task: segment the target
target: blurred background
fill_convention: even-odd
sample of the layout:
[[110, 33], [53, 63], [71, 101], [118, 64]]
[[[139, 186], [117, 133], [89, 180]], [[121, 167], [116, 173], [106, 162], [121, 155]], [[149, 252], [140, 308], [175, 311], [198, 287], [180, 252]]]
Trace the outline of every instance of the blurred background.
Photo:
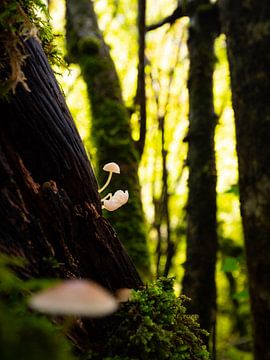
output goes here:
[[[94, 0], [93, 5], [100, 32], [96, 29], [97, 36], [108, 45], [107, 49], [115, 68], [121, 88], [121, 94], [128, 117], [128, 125], [134, 145], [138, 144], [141, 135], [142, 117], [146, 118], [144, 135], [146, 143], [139, 150], [140, 155], [136, 157], [138, 168], [144, 219], [137, 218], [144, 223], [144, 235], [146, 240], [142, 240], [140, 252], [136, 247], [136, 237], [130, 244], [124, 235], [126, 230], [121, 228], [121, 222], [129, 226], [128, 219], [133, 216], [125, 206], [111, 215], [107, 214], [145, 280], [152, 279], [163, 275], [176, 277], [176, 292], [181, 293], [186, 257], [188, 183], [188, 162], [189, 100], [188, 85], [190, 60], [188, 46], [188, 34], [192, 19], [186, 16], [181, 16], [170, 23], [165, 23], [161, 26], [160, 22], [170, 16], [178, 6], [177, 1], [147, 0], [145, 18], [136, 0]], [[217, 186], [217, 212], [216, 229], [219, 243], [218, 248], [215, 279], [217, 288], [217, 319], [215, 324], [217, 359], [251, 359], [250, 315], [242, 230], [239, 206], [238, 181], [238, 169], [235, 146], [234, 114], [232, 109], [229, 72], [224, 35], [217, 34], [214, 39], [214, 62], [213, 83], [214, 109], [216, 116], [214, 143], [216, 162]], [[120, 176], [130, 193], [131, 204], [136, 193], [128, 185], [129, 170], [125, 167], [125, 157], [131, 156], [127, 150], [120, 157], [117, 153], [117, 143], [123, 141], [123, 136], [112, 123], [101, 122], [104, 133], [100, 134], [98, 122], [93, 120], [93, 114], [98, 114], [94, 93], [87, 81], [87, 67], [76, 55], [83, 56], [78, 49], [72, 52], [71, 38], [66, 35], [66, 19], [65, 0], [50, 0], [49, 10], [57, 44], [68, 63], [68, 68], [56, 68], [57, 78], [63, 90], [69, 107], [85, 145], [100, 184], [104, 181], [102, 170], [103, 163], [111, 161], [120, 162], [122, 172]], [[97, 80], [98, 70], [94, 70], [96, 83], [101, 82], [100, 86], [104, 91], [103, 97], [109, 96], [105, 89], [111, 86], [106, 75]], [[146, 27], [153, 24], [159, 24], [156, 29], [151, 30]], [[138, 91], [141, 85], [145, 88], [145, 95]], [[138, 75], [143, 66], [143, 81]], [[116, 174], [111, 183], [119, 181]], [[140, 54], [143, 45], [143, 60]], [[101, 153], [110, 151], [106, 156]]]

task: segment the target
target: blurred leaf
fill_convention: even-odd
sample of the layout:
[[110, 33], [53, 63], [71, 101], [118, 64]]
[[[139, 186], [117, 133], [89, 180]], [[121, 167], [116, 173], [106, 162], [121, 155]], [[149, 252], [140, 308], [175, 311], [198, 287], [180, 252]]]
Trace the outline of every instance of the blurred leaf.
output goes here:
[[239, 269], [238, 259], [236, 258], [230, 257], [226, 257], [223, 262], [221, 269], [221, 271], [228, 272], [230, 272], [235, 271]]
[[237, 196], [239, 196], [239, 188], [238, 184], [234, 184], [232, 185], [228, 188], [229, 189], [224, 192], [228, 194], [233, 194]]
[[239, 292], [238, 292], [233, 295], [233, 298], [239, 300], [247, 300], [249, 298], [249, 294], [247, 290], [243, 290]]

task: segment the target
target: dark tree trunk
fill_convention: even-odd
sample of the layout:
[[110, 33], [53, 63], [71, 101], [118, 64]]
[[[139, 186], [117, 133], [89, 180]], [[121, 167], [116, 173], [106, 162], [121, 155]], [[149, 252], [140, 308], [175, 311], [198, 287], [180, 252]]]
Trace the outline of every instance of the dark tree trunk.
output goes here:
[[[67, 34], [67, 46], [70, 61], [78, 63], [81, 68], [83, 77], [87, 85], [92, 114], [92, 133], [97, 149], [97, 163], [99, 170], [108, 162], [115, 161], [120, 165], [122, 175], [114, 177], [112, 181], [114, 188], [110, 187], [109, 190], [116, 189], [128, 190], [131, 198], [126, 206], [115, 213], [108, 213], [107, 215], [115, 226], [119, 236], [140, 272], [144, 275], [149, 275], [150, 269], [150, 263], [144, 226], [144, 219], [140, 194], [140, 188], [138, 176], [139, 155], [136, 150], [131, 135], [131, 131], [128, 113], [123, 102], [119, 81], [114, 64], [110, 56], [108, 48], [99, 29], [92, 2], [88, 0], [77, 1], [73, 0], [66, 0]], [[104, 176], [101, 170], [100, 177]]]
[[80, 138], [41, 46], [36, 40], [31, 39], [25, 42], [25, 48], [28, 55], [24, 71], [31, 92], [26, 91], [21, 85], [17, 86], [16, 94], [0, 101], [1, 112], [6, 115], [1, 119], [0, 139], [0, 251], [6, 253], [25, 257], [29, 261], [25, 276], [82, 277], [90, 278], [112, 290], [122, 287], [138, 287], [141, 283], [138, 274], [111, 226], [102, 216], [99, 196], [97, 190], [97, 184]]
[[140, 134], [139, 139], [136, 144], [139, 154], [140, 158], [142, 156], [145, 144], [146, 136], [146, 124], [147, 120], [146, 103], [145, 78], [145, 49], [146, 17], [146, 0], [138, 0], [138, 69], [136, 102], [137, 102], [139, 106], [140, 122]]
[[235, 114], [236, 124], [237, 149], [239, 168], [240, 199], [246, 249], [246, 257], [249, 277], [251, 308], [254, 325], [254, 348], [256, 360], [266, 360], [270, 359], [270, 270], [270, 144], [270, 103], [269, 99], [270, 85], [269, 71], [270, 67], [270, 2], [266, 0], [258, 2], [254, 0], [222, 0], [220, 5], [223, 28], [227, 38], [228, 54], [230, 66], [233, 106]]
[[210, 24], [207, 20], [207, 5], [209, 8], [209, 0], [198, 2], [197, 10], [191, 15], [191, 22], [189, 32], [188, 46], [190, 59], [190, 64], [188, 85], [189, 91], [189, 131], [187, 138], [189, 145], [188, 154], [189, 178], [188, 182], [189, 190], [187, 209], [187, 257], [183, 282], [183, 293], [191, 298], [191, 312], [199, 314], [201, 327], [211, 332], [215, 322], [216, 300], [215, 271], [217, 244], [216, 221], [216, 176], [214, 142], [214, 131], [216, 123], [216, 117], [213, 104], [213, 75], [215, 58], [214, 47], [215, 34]]

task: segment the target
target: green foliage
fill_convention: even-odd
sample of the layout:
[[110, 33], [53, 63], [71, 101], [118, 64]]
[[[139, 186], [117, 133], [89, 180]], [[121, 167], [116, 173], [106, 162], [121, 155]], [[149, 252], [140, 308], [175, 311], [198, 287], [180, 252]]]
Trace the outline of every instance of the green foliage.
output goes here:
[[10, 89], [15, 92], [16, 87], [20, 82], [28, 91], [27, 80], [23, 72], [23, 68], [27, 55], [24, 42], [31, 37], [35, 38], [41, 42], [49, 61], [53, 64], [63, 65], [63, 61], [53, 42], [54, 38], [51, 27], [48, 21], [49, 16], [45, 3], [40, 0], [13, 0], [11, 1], [3, 0], [0, 5], [0, 47], [1, 51], [0, 62], [0, 89], [2, 95], [6, 95]]
[[87, 359], [125, 360], [146, 359], [152, 359], [159, 360], [168, 359], [172, 360], [189, 359], [195, 360], [204, 359], [209, 359], [209, 354], [203, 344], [202, 336], [206, 336], [206, 332], [200, 328], [195, 315], [187, 315], [184, 303], [188, 300], [185, 296], [176, 297], [173, 288], [173, 279], [162, 278], [149, 284], [143, 290], [133, 291], [132, 299], [121, 306], [120, 310], [108, 321], [104, 325], [103, 340], [105, 344], [99, 346], [99, 352], [93, 350]]
[[31, 288], [42, 285], [42, 281], [23, 281], [16, 277], [10, 269], [10, 265], [18, 267], [22, 265], [21, 261], [17, 259], [12, 259], [1, 256], [0, 261], [0, 356], [1, 360], [12, 360], [16, 359], [25, 360], [70, 360], [74, 359], [71, 353], [67, 342], [57, 327], [52, 325], [44, 316], [39, 316], [32, 313], [28, 310], [25, 298]]
[[231, 257], [227, 257], [225, 258], [224, 258], [221, 270], [225, 272], [230, 272], [238, 270], [239, 266], [238, 265], [238, 259], [236, 258]]
[[239, 196], [239, 186], [238, 184], [235, 184], [231, 185], [227, 191], [225, 193], [229, 194], [233, 194], [237, 196]]

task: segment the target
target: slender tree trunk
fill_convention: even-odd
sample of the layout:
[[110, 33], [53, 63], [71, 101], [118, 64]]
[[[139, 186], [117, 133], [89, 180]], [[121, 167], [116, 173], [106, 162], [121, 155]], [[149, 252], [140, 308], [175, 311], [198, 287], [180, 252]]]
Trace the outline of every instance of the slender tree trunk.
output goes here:
[[213, 75], [215, 58], [214, 47], [215, 34], [205, 18], [207, 14], [205, 10], [210, 2], [206, 0], [197, 3], [197, 9], [191, 16], [188, 44], [190, 63], [188, 86], [189, 90], [189, 132], [187, 138], [189, 144], [188, 155], [189, 177], [188, 183], [189, 191], [187, 209], [187, 257], [183, 282], [183, 293], [191, 298], [191, 312], [199, 314], [201, 326], [208, 331], [212, 330], [215, 322], [216, 302], [215, 270], [217, 246], [216, 219], [216, 174], [214, 144], [214, 131], [216, 123], [216, 117], [213, 104]]
[[128, 190], [130, 194], [130, 200], [126, 206], [115, 213], [108, 214], [128, 252], [143, 275], [149, 275], [150, 264], [145, 232], [138, 174], [139, 158], [132, 139], [128, 113], [123, 102], [120, 86], [115, 67], [101, 33], [99, 29], [92, 2], [87, 0], [78, 1], [74, 0], [66, 0], [67, 12], [67, 45], [70, 60], [79, 64], [88, 89], [89, 99], [91, 103], [92, 115], [92, 132], [97, 148], [97, 163], [100, 170], [106, 162], [116, 161], [121, 167], [122, 176], [114, 176], [113, 186], [108, 189], [119, 189]]
[[236, 124], [237, 149], [239, 168], [240, 200], [246, 250], [246, 257], [249, 276], [250, 296], [254, 327], [254, 348], [256, 360], [266, 360], [270, 359], [270, 270], [270, 174], [270, 104], [269, 100], [270, 84], [269, 70], [270, 66], [270, 2], [266, 0], [258, 2], [254, 0], [243, 0], [237, 1], [225, 0], [220, 2], [222, 24], [227, 38], [228, 54], [230, 66], [233, 106], [235, 114]]
[[146, 104], [145, 79], [145, 45], [146, 23], [146, 0], [138, 0], [138, 31], [139, 35], [138, 44], [139, 45], [138, 52], [138, 69], [137, 86], [137, 90], [136, 99], [139, 106], [140, 122], [140, 134], [139, 139], [136, 144], [140, 157], [142, 156], [145, 144], [146, 136], [146, 125], [147, 119]]

